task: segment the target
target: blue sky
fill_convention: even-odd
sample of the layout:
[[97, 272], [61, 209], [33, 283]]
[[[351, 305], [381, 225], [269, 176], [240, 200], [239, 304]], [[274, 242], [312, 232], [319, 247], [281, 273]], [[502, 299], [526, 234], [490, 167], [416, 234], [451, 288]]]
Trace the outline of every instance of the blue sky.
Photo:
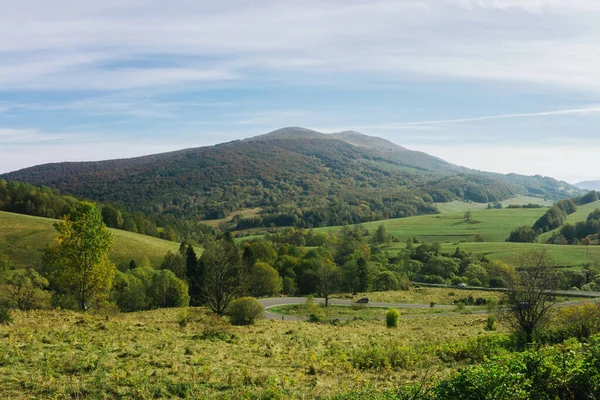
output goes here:
[[61, 0], [0, 1], [0, 173], [46, 162], [119, 158], [212, 144], [260, 134], [286, 126], [301, 126], [325, 132], [352, 130], [383, 137], [408, 148], [424, 151], [461, 165], [490, 171], [548, 175], [571, 182], [600, 178], [596, 160], [600, 154], [600, 4], [597, 0], [248, 0], [195, 1], [121, 0], [85, 1]]

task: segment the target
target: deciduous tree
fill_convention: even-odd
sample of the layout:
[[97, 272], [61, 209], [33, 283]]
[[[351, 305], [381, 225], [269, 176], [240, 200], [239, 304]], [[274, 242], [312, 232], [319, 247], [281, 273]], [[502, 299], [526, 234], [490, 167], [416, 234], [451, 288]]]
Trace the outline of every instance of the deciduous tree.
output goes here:
[[54, 225], [59, 234], [54, 245], [46, 249], [44, 256], [44, 269], [53, 289], [58, 292], [74, 299], [81, 310], [86, 311], [94, 302], [102, 300], [107, 297], [112, 286], [116, 268], [109, 260], [109, 255], [112, 245], [113, 239], [112, 235], [103, 222], [99, 209], [92, 202], [81, 202], [72, 209], [69, 215], [65, 216], [61, 222]]
[[526, 343], [531, 343], [538, 329], [547, 321], [550, 309], [556, 302], [555, 293], [557, 285], [557, 278], [551, 261], [546, 252], [534, 250], [524, 253], [516, 260], [519, 265], [517, 279], [508, 280], [507, 307], [502, 314], [504, 320], [518, 333], [522, 335]]

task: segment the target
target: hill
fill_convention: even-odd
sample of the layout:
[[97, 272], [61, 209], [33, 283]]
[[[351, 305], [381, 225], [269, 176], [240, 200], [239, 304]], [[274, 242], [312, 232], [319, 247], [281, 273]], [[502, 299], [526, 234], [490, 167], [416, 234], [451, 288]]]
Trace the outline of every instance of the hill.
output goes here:
[[540, 176], [529, 177], [512, 174], [502, 175], [466, 169], [421, 152], [412, 151], [382, 139], [350, 131], [328, 135], [302, 128], [284, 128], [262, 136], [217, 145], [135, 158], [94, 162], [70, 162], [41, 165], [2, 175], [2, 179], [52, 187], [64, 193], [98, 201], [108, 201], [123, 205], [127, 209], [153, 215], [198, 221], [224, 218], [237, 210], [262, 208], [260, 215], [245, 219], [239, 217], [233, 222], [235, 230], [264, 226], [329, 226], [438, 212], [433, 202], [445, 202], [461, 199], [484, 203], [501, 201], [517, 195], [530, 195], [542, 198], [557, 199], [579, 193], [578, 189], [563, 182]]
[[[52, 242], [56, 237], [56, 231], [52, 225], [58, 221], [51, 219], [11, 213], [0, 211], [0, 254], [4, 254], [18, 267], [24, 267], [38, 264], [41, 259], [42, 251], [47, 244]], [[180, 244], [152, 237], [116, 229], [110, 229], [114, 236], [114, 244], [110, 259], [117, 265], [127, 263], [134, 259], [138, 265], [142, 265], [146, 256], [153, 266], [158, 267], [167, 251], [177, 252]]]
[[590, 190], [600, 191], [600, 180], [593, 180], [591, 181], [585, 181], [577, 183], [573, 186], [575, 186], [581, 189]]

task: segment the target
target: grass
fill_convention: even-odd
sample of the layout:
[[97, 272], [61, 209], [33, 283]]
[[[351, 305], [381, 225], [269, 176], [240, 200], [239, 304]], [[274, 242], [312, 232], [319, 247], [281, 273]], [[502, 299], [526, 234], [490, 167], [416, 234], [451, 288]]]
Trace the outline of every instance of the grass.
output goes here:
[[[436, 206], [442, 214], [472, 211], [487, 209], [487, 203], [478, 203], [455, 200], [455, 201], [443, 203], [435, 203]], [[540, 198], [528, 196], [518, 196], [501, 202], [500, 202], [504, 208], [508, 207], [510, 205], [538, 204], [544, 207], [550, 207], [553, 203], [552, 201], [546, 200]]]
[[410, 287], [407, 291], [387, 291], [358, 293], [357, 298], [368, 297], [371, 302], [401, 303], [424, 304], [429, 304], [432, 302], [439, 305], [451, 305], [457, 300], [469, 297], [491, 299], [498, 301], [502, 298], [503, 294], [499, 292], [495, 292], [457, 288], [414, 287]]
[[[370, 307], [357, 305], [347, 306], [330, 305], [328, 308], [318, 304], [317, 309], [320, 315], [325, 319], [341, 319], [345, 320], [357, 318], [360, 319], [383, 319], [389, 307]], [[270, 312], [277, 314], [307, 317], [314, 312], [312, 309], [303, 305], [286, 305], [269, 308]], [[462, 310], [434, 308], [410, 308], [394, 307], [403, 315], [422, 315], [458, 312]], [[485, 307], [466, 307], [461, 311], [485, 310]]]
[[[589, 214], [600, 207], [600, 200], [585, 205], [577, 206], [577, 211], [567, 217], [566, 223], [574, 224], [580, 221], [586, 221]], [[544, 242], [550, 238], [554, 232], [560, 232], [561, 226], [555, 230], [547, 232], [539, 236], [539, 241]]]
[[217, 229], [223, 224], [225, 224], [231, 221], [233, 217], [240, 215], [244, 218], [250, 218], [258, 216], [262, 212], [262, 208], [257, 207], [255, 208], [249, 208], [236, 211], [230, 214], [224, 218], [212, 220], [204, 220], [200, 222], [203, 224], [208, 225], [216, 229]]
[[[57, 220], [5, 212], [0, 212], [0, 254], [4, 254], [18, 267], [24, 267], [38, 264], [41, 259], [42, 251], [47, 244], [52, 242], [56, 237], [56, 232], [53, 225]], [[178, 251], [180, 244], [148, 236], [111, 228], [114, 238], [114, 246], [111, 255], [111, 260], [116, 264], [129, 263], [133, 258], [139, 266], [143, 263], [146, 256], [155, 268], [160, 264], [167, 251]]]
[[[416, 237], [421, 241], [456, 242], [462, 240], [473, 241], [476, 234], [484, 237], [486, 241], [495, 242], [504, 241], [515, 228], [522, 225], [531, 225], [546, 212], [545, 208], [539, 209], [498, 209], [472, 211], [472, 220], [468, 222], [464, 220], [464, 212], [436, 215], [427, 215], [365, 223], [361, 225], [373, 233], [381, 223], [386, 227], [387, 232], [403, 242], [412, 237]], [[314, 232], [326, 232], [339, 230], [339, 227], [314, 228]]]
[[[112, 316], [108, 321], [102, 316], [85, 315], [66, 311], [48, 311], [14, 312], [14, 324], [0, 326], [0, 397], [13, 399], [46, 398], [314, 398], [357, 389], [367, 385], [380, 389], [393, 388], [408, 381], [417, 380], [433, 367], [441, 376], [465, 362], [442, 361], [449, 343], [465, 343], [467, 338], [487, 337], [486, 316], [464, 315], [443, 318], [424, 316], [400, 320], [398, 329], [386, 329], [384, 321], [352, 321], [338, 326], [291, 321], [259, 321], [255, 326], [243, 327], [226, 326], [211, 318], [202, 320], [192, 318], [184, 329], [179, 326], [181, 310], [166, 309]], [[406, 362], [369, 367], [368, 360], [376, 353], [382, 357], [393, 347], [395, 356], [405, 354]]]

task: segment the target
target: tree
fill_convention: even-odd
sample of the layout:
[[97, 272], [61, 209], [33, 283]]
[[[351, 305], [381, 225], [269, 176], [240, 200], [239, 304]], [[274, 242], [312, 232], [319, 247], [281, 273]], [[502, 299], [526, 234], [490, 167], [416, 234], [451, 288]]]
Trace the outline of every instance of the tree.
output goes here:
[[518, 269], [516, 279], [507, 278], [508, 283], [507, 302], [508, 306], [503, 313], [503, 319], [518, 333], [522, 335], [526, 343], [531, 343], [537, 331], [548, 318], [550, 308], [556, 303], [555, 292], [557, 285], [557, 278], [552, 263], [545, 250], [541, 251], [533, 250], [521, 255], [517, 261], [522, 267]]
[[386, 230], [384, 225], [382, 224], [380, 225], [379, 225], [374, 235], [373, 236], [373, 244], [378, 245], [382, 245], [387, 243], [390, 241], [390, 237]]
[[184, 255], [180, 253], [174, 253], [168, 250], [164, 257], [160, 267], [161, 270], [169, 270], [173, 272], [179, 279], [185, 280], [187, 279], [186, 272], [186, 258], [183, 256], [186, 254], [186, 250], [184, 248], [183, 253]]
[[25, 269], [17, 269], [10, 271], [6, 280], [9, 296], [13, 306], [22, 310], [28, 310], [40, 305], [38, 303], [43, 300], [44, 295], [48, 295], [43, 289], [49, 285], [48, 280], [31, 268]]
[[249, 290], [252, 295], [256, 297], [267, 296], [273, 296], [279, 294], [282, 289], [282, 279], [277, 271], [269, 265], [263, 262], [257, 262], [252, 269], [249, 279]]
[[46, 249], [43, 260], [45, 273], [53, 289], [58, 293], [74, 299], [81, 310], [87, 311], [93, 302], [102, 300], [107, 297], [112, 286], [116, 271], [116, 267], [110, 262], [109, 257], [113, 239], [112, 235], [103, 222], [99, 209], [92, 202], [81, 202], [72, 209], [70, 215], [65, 216], [61, 222], [54, 225], [59, 234], [54, 245]]
[[391, 271], [383, 271], [378, 273], [375, 279], [375, 284], [376, 290], [388, 291], [389, 290], [398, 290], [399, 286], [398, 280], [395, 274]]
[[511, 232], [509, 236], [506, 240], [508, 242], [533, 243], [536, 242], [538, 235], [530, 226], [525, 225], [518, 228]]
[[319, 290], [319, 294], [325, 298], [325, 307], [328, 307], [329, 300], [331, 295], [338, 289], [340, 282], [340, 272], [338, 267], [334, 264], [323, 262], [317, 264], [318, 266], [315, 272], [316, 273], [318, 290]]
[[471, 211], [466, 211], [464, 215], [465, 222], [466, 221], [468, 222], [471, 221], [472, 215]]
[[170, 270], [162, 270], [156, 272], [153, 277], [152, 282], [147, 293], [148, 298], [152, 307], [185, 307], [189, 305], [189, 301], [188, 288], [184, 281], [180, 279]]
[[358, 281], [359, 285], [359, 290], [364, 292], [369, 291], [370, 286], [371, 282], [371, 275], [368, 264], [365, 259], [361, 257], [358, 259], [357, 264]]
[[207, 241], [204, 245], [205, 249], [200, 260], [200, 267], [202, 271], [203, 280], [201, 284], [203, 299], [211, 310], [220, 316], [224, 315], [225, 311], [232, 300], [243, 292], [242, 279], [242, 271], [241, 258], [238, 249], [230, 236], [217, 240]]
[[114, 289], [112, 293], [112, 297], [120, 310], [126, 312], [136, 311], [144, 309], [148, 307], [146, 294], [147, 288], [142, 280], [138, 276], [140, 271], [129, 271], [125, 273], [118, 271], [115, 280]]

